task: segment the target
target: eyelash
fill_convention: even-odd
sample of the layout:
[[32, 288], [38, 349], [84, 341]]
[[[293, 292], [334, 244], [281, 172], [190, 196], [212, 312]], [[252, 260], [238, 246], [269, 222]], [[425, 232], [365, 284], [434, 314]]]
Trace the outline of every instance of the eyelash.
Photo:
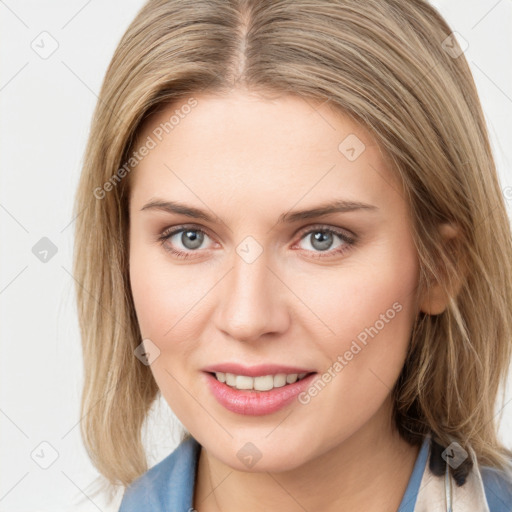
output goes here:
[[[317, 225], [312, 227], [307, 231], [301, 232], [300, 240], [313, 233], [321, 232], [333, 234], [339, 236], [346, 245], [331, 251], [317, 252], [313, 258], [322, 258], [331, 257], [335, 255], [342, 254], [351, 249], [356, 244], [357, 240], [355, 237], [350, 237], [344, 233], [336, 229], [331, 228], [324, 225]], [[179, 251], [171, 247], [167, 247], [165, 244], [171, 237], [178, 233], [185, 231], [191, 231], [200, 232], [208, 236], [209, 236], [207, 232], [197, 227], [184, 225], [173, 228], [166, 228], [157, 238], [157, 240], [166, 251], [181, 259], [187, 259], [191, 257], [194, 252], [198, 252], [198, 250], [185, 252], [186, 251]], [[324, 256], [324, 254], [328, 254], [328, 256]]]

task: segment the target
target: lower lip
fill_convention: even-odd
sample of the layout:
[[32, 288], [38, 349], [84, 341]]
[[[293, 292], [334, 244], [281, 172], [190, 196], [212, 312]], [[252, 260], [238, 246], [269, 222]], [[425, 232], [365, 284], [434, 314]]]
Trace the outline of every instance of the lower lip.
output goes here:
[[270, 414], [279, 410], [292, 402], [296, 396], [306, 389], [311, 383], [317, 373], [313, 373], [294, 383], [267, 391], [239, 390], [217, 380], [213, 375], [205, 372], [208, 384], [211, 391], [219, 403], [232, 412], [245, 415], [251, 415], [255, 416], [260, 415]]

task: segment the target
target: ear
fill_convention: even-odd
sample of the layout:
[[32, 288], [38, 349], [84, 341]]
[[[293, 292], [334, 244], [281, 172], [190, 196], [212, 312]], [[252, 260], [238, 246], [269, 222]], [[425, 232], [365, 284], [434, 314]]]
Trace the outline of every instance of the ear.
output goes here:
[[[439, 282], [435, 281], [429, 284], [422, 297], [420, 303], [420, 310], [429, 315], [438, 315], [444, 312], [448, 305], [450, 297], [454, 297], [458, 295], [460, 289], [463, 282], [464, 272], [461, 264], [460, 275], [455, 282], [452, 279], [452, 285], [451, 292], [448, 296], [444, 291], [442, 286]], [[445, 245], [452, 244], [455, 240], [458, 234], [458, 230], [451, 224], [440, 224], [439, 231]], [[442, 278], [447, 278], [446, 271], [441, 268], [439, 273]]]

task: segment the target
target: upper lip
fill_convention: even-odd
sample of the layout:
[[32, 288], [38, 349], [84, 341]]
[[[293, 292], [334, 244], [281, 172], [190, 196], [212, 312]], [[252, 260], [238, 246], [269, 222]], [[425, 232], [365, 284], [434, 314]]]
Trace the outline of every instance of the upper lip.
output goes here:
[[246, 366], [236, 363], [225, 362], [213, 365], [203, 368], [203, 371], [208, 372], [217, 372], [228, 373], [253, 377], [263, 376], [267, 375], [286, 374], [314, 373], [314, 370], [298, 367], [270, 364], [263, 364], [252, 366]]

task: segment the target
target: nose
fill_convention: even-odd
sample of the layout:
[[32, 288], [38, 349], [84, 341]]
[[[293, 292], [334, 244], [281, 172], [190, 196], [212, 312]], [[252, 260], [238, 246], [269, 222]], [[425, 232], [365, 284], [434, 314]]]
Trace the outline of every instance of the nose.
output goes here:
[[224, 279], [219, 292], [216, 314], [216, 327], [227, 336], [240, 341], [250, 342], [259, 339], [264, 335], [277, 334], [287, 331], [289, 324], [289, 313], [287, 309], [287, 294], [283, 276], [278, 276], [275, 269], [269, 267], [269, 262], [265, 250], [253, 261], [248, 260], [236, 253], [233, 258], [233, 266]]

